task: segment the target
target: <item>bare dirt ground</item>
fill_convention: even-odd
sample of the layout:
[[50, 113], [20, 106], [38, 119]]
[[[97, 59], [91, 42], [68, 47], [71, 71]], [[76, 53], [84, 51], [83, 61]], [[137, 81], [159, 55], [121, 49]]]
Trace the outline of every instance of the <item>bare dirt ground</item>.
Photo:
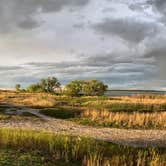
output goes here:
[[[0, 121], [0, 127], [3, 128], [7, 128], [28, 129], [32, 129], [37, 131], [42, 130], [50, 132], [59, 133], [71, 134], [75, 136], [85, 136], [94, 138], [100, 140], [108, 141], [114, 143], [119, 143], [125, 145], [141, 147], [155, 146], [160, 147], [166, 147], [166, 130], [136, 130], [128, 129], [130, 130], [125, 129], [107, 128], [101, 128], [85, 126], [79, 125], [73, 122], [67, 121], [66, 120], [54, 119], [46, 116], [39, 113], [39, 110], [35, 109], [25, 108], [24, 107], [17, 110], [16, 111], [17, 114], [21, 114], [24, 112], [28, 112], [37, 116], [43, 120], [39, 120], [33, 121], [29, 119], [23, 120], [11, 120], [11, 119], [3, 121]], [[6, 110], [9, 114], [11, 108], [10, 108]]]

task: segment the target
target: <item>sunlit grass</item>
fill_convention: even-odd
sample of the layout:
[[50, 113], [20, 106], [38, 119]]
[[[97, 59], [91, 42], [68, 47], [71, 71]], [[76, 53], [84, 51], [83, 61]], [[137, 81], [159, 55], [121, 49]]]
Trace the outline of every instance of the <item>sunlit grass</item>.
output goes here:
[[119, 112], [112, 112], [105, 110], [100, 111], [98, 110], [85, 110], [81, 115], [81, 117], [74, 120], [73, 118], [73, 120], [82, 124], [87, 125], [101, 126], [110, 127], [126, 128], [145, 129], [165, 129], [166, 127], [166, 112], [161, 112], [147, 113], [131, 112], [133, 113]]
[[[56, 96], [51, 94], [41, 93], [18, 93], [13, 91], [9, 91], [3, 92], [0, 91], [0, 103], [2, 102], [8, 103], [14, 107], [24, 106], [34, 108], [40, 109], [40, 113], [44, 114], [48, 116], [56, 118], [73, 120], [78, 122], [82, 124], [102, 126], [109, 127], [132, 128], [141, 128], [139, 129], [149, 128], [154, 129], [152, 128], [166, 129], [166, 95], [137, 95], [130, 97], [108, 97], [104, 96], [100, 97], [76, 97]], [[0, 112], [4, 112], [4, 108], [0, 108]]]
[[[133, 166], [137, 165], [144, 166], [148, 165], [157, 166], [163, 166], [166, 162], [166, 150], [157, 148], [144, 148], [146, 149], [128, 147], [95, 140], [90, 138], [80, 137], [73, 137], [69, 135], [52, 134], [40, 131], [14, 130], [4, 129], [0, 129], [0, 145], [1, 149], [11, 149], [17, 152], [21, 151], [24, 155], [25, 154], [29, 153], [30, 157], [35, 155], [37, 160], [42, 159], [41, 156], [43, 156], [43, 162], [47, 161], [52, 163], [54, 165], [58, 161], [60, 166], [60, 163], [67, 163], [63, 165], [71, 165], [75, 163], [76, 165], [91, 166], [117, 166], [128, 165]], [[10, 156], [7, 157], [10, 158]]]

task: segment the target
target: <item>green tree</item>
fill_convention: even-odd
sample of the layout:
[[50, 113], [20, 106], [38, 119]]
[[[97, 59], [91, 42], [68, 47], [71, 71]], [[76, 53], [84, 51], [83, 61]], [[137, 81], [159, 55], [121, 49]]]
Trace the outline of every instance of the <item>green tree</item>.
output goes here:
[[16, 84], [15, 87], [16, 91], [20, 91], [21, 89], [20, 90], [21, 86], [20, 84]]
[[53, 77], [49, 77], [46, 79], [41, 79], [39, 83], [39, 84], [41, 88], [44, 92], [52, 93], [56, 90], [55, 89], [60, 87], [60, 83], [57, 78]]
[[66, 85], [66, 94], [70, 96], [77, 96], [81, 95], [82, 91], [82, 86], [83, 88], [84, 81], [78, 80], [74, 80], [76, 81], [73, 81]]
[[53, 77], [49, 77], [45, 80], [46, 82], [46, 91], [50, 93], [53, 93], [55, 90], [55, 88], [59, 88], [61, 84], [59, 82], [57, 78]]
[[28, 86], [27, 89], [28, 92], [43, 92], [41, 86], [38, 84], [32, 84]]
[[55, 89], [60, 87], [60, 84], [57, 78], [53, 77], [49, 77], [46, 79], [42, 79], [38, 82], [40, 83], [34, 84], [32, 84], [27, 87], [27, 91], [32, 92], [43, 92], [52, 93], [56, 90]]
[[104, 84], [104, 83], [97, 80], [89, 80], [85, 82], [82, 88], [82, 91], [84, 95], [89, 96], [100, 96], [104, 95], [105, 91], [106, 92], [108, 88], [108, 86]]
[[41, 79], [39, 83], [40, 87], [41, 88], [43, 92], [47, 92], [47, 80], [45, 79]]

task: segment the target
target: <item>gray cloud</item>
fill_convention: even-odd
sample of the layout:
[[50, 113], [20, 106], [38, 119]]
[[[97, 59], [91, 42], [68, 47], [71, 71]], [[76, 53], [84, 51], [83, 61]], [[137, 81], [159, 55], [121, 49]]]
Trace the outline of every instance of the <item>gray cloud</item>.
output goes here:
[[131, 1], [131, 5], [130, 3], [128, 7], [133, 11], [142, 12], [144, 13], [146, 9], [150, 8], [152, 6], [153, 2], [150, 0], [146, 0], [142, 1]]
[[142, 41], [148, 37], [154, 35], [158, 32], [158, 29], [156, 24], [152, 22], [146, 22], [140, 21], [130, 18], [122, 19], [124, 18], [121, 18], [117, 19], [104, 19], [103, 22], [97, 24], [92, 27], [98, 32], [105, 35], [116, 36], [118, 36], [123, 39], [129, 41], [129, 42], [138, 43]]
[[79, 24], [74, 24], [73, 27], [77, 29], [81, 29], [80, 30], [84, 29], [85, 24], [83, 23], [77, 23]]
[[157, 70], [158, 74], [155, 78], [156, 80], [160, 80], [165, 79], [165, 72], [166, 66], [165, 68], [166, 56], [166, 46], [165, 48], [166, 38], [163, 36], [159, 36], [155, 38], [153, 38], [150, 42], [149, 40], [147, 44], [146, 42], [146, 48], [145, 52], [143, 56], [146, 58], [153, 58], [156, 60], [154, 61], [156, 66], [157, 66]]
[[[36, 80], [38, 80], [43, 77], [52, 76], [57, 76], [64, 84], [73, 79], [89, 79], [91, 78], [103, 80], [109, 84], [113, 82], [113, 83], [117, 81], [118, 80], [122, 80], [126, 82], [130, 80], [131, 81], [137, 81], [153, 77], [156, 75], [155, 69], [156, 69], [154, 65], [150, 63], [148, 64], [146, 60], [148, 58], [135, 58], [128, 60], [122, 56], [117, 55], [113, 54], [107, 54], [102, 56], [96, 55], [95, 55], [88, 57], [84, 57], [79, 61], [73, 61], [53, 62], [45, 62], [33, 63], [35, 62], [30, 63], [22, 64], [22, 68], [18, 69], [19, 70], [15, 73], [20, 73], [16, 75], [13, 75], [13, 78], [14, 82], [18, 81], [23, 83], [25, 85]], [[28, 71], [29, 74], [26, 75], [20, 74], [26, 72], [24, 71]], [[29, 79], [28, 81], [26, 80]]]
[[144, 57], [153, 57], [157, 58], [162, 57], [166, 57], [166, 46], [165, 48], [166, 39], [164, 35], [165, 34], [160, 34], [162, 35], [159, 35], [155, 37], [152, 38], [151, 41], [147, 41], [149, 42], [145, 44], [146, 48], [146, 51]]
[[144, 9], [144, 7], [142, 5], [138, 4], [132, 4], [128, 7], [132, 10], [135, 11], [143, 11]]
[[16, 66], [0, 66], [0, 72], [9, 71], [15, 71], [21, 69], [22, 69], [22, 67]]
[[[7, 81], [12, 82], [13, 87], [15, 83], [21, 83], [25, 88], [29, 83], [35, 82], [44, 77], [50, 76], [54, 76], [58, 77], [63, 84], [65, 84], [69, 81], [76, 79], [98, 79], [104, 81], [110, 85], [116, 86], [120, 85], [125, 88], [127, 82], [134, 82], [138, 82], [154, 76], [155, 74], [155, 66], [152, 64], [143, 64], [139, 62], [129, 61], [115, 60], [112, 62], [108, 60], [108, 55], [105, 55], [105, 57], [100, 64], [101, 60], [97, 54], [96, 58], [94, 56], [91, 60], [90, 58], [83, 58], [81, 62], [77, 61], [67, 61], [52, 63], [47, 62], [39, 63], [28, 63], [20, 65], [21, 67], [18, 68], [14, 66], [8, 67], [3, 67], [0, 73], [0, 77], [1, 75]], [[92, 59], [96, 60], [96, 62], [92, 62]], [[3, 81], [0, 85], [2, 87]], [[113, 61], [113, 56], [112, 59]]]
[[21, 21], [23, 22], [18, 23], [18, 27], [22, 28], [23, 29], [33, 29], [39, 26], [40, 26], [39, 23], [31, 18], [26, 18], [28, 19]]
[[58, 77], [63, 84], [75, 79], [98, 79], [104, 81], [113, 88], [149, 88], [154, 88], [159, 89], [164, 87], [166, 54], [165, 44], [166, 26], [160, 21], [164, 21], [165, 11], [165, 1], [149, 0], [136, 0], [132, 1], [128, 0], [109, 0], [105, 1], [97, 0], [0, 0], [0, 52], [1, 64], [6, 66], [0, 65], [0, 87], [10, 87], [17, 83], [21, 83], [24, 87], [33, 82], [35, 82], [44, 77], [51, 76]]
[[161, 16], [159, 20], [160, 22], [166, 24], [166, 18], [165, 20], [166, 12], [166, 1], [164, 0], [150, 0], [146, 2], [148, 3], [147, 4], [151, 5], [155, 13], [156, 13], [156, 12], [160, 14]]
[[40, 14], [41, 13], [60, 12], [63, 8], [68, 7], [80, 7], [86, 5], [90, 0], [42, 0], [0, 0], [0, 24], [1, 24], [0, 28], [0, 32], [3, 33], [7, 33], [13, 31], [19, 27], [19, 28], [26, 29], [32, 29], [38, 27], [40, 23], [40, 21], [35, 18], [35, 16]]
[[150, 0], [149, 2], [154, 5], [154, 8], [155, 6], [158, 11], [163, 13], [166, 14], [166, 1], [164, 0], [154, 0], [151, 2]]

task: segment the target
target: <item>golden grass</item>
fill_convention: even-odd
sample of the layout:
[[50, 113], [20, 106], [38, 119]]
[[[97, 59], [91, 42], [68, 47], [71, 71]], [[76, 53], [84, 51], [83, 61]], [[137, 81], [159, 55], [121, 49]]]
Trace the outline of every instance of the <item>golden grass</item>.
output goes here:
[[107, 105], [109, 106], [111, 104], [141, 104], [139, 103], [146, 105], [150, 105], [155, 104], [159, 105], [166, 104], [166, 97], [161, 99], [144, 99], [138, 98], [126, 97], [122, 97], [118, 98], [114, 97], [114, 98], [106, 100], [99, 100], [86, 102], [85, 105], [103, 105], [107, 106]]
[[166, 95], [161, 95], [163, 96], [158, 95], [152, 96], [144, 95], [138, 95], [131, 97], [84, 97], [72, 98], [43, 93], [18, 93], [14, 91], [0, 91], [0, 103], [6, 103], [11, 104], [15, 106], [40, 107], [44, 108], [48, 107], [52, 107], [57, 108], [62, 107], [67, 110], [71, 110], [76, 111], [80, 110], [82, 113], [80, 119], [86, 118], [94, 122], [108, 126], [122, 127], [126, 127], [130, 128], [134, 127], [149, 128], [166, 128]]
[[[128, 96], [116, 97], [112, 97], [110, 98], [109, 96], [107, 100], [101, 100], [103, 101], [110, 103], [124, 103], [128, 102], [126, 103], [130, 102], [135, 103], [141, 103], [139, 102], [146, 104], [154, 103], [154, 104], [158, 103], [158, 102], [162, 104], [162, 103], [166, 103], [166, 95], [152, 95], [154, 96], [144, 95], [145, 96], [141, 95], [137, 95], [133, 96]], [[96, 102], [99, 102], [100, 100], [96, 100]]]
[[130, 128], [135, 127], [150, 128], [148, 127], [157, 128], [166, 128], [166, 112], [162, 112], [146, 113], [132, 112], [134, 113], [116, 112], [112, 112], [105, 110], [100, 111], [96, 110], [91, 110], [91, 109], [83, 112], [81, 115], [82, 118], [87, 118], [91, 120], [92, 122], [96, 122], [100, 124], [106, 123], [106, 125], [108, 125], [117, 127], [125, 127]]
[[138, 97], [119, 97], [107, 98], [104, 100], [100, 100], [100, 99], [92, 101], [88, 101], [84, 103], [84, 105], [85, 107], [101, 109], [107, 109], [111, 111], [131, 111], [129, 112], [136, 111], [141, 111], [145, 112], [147, 111], [151, 112], [160, 111], [166, 111], [166, 96], [157, 96], [152, 98], [146, 97], [142, 98], [141, 96], [136, 96]]
[[22, 105], [34, 107], [52, 107], [56, 105], [56, 96], [50, 94], [42, 93], [18, 93], [13, 91], [9, 92], [10, 91], [6, 92], [0, 92], [0, 102], [2, 103], [6, 103], [15, 105], [19, 106], [17, 105]]
[[[163, 96], [158, 95], [154, 96], [144, 95], [146, 96], [138, 95], [139, 96], [129, 97], [106, 97], [103, 99], [99, 97], [83, 97], [79, 99], [81, 100], [75, 101], [76, 100], [71, 101], [76, 103], [72, 103], [74, 104], [81, 104], [76, 102], [81, 102], [82, 102], [83, 106], [101, 106], [105, 108], [108, 107], [113, 104], [119, 105], [124, 104], [131, 104], [135, 105], [139, 104], [148, 105], [154, 105], [159, 107], [163, 105], [166, 105], [166, 95], [161, 95]], [[0, 91], [0, 102], [7, 102], [13, 104], [25, 105], [36, 106], [46, 106], [44, 107], [50, 106], [54, 106], [59, 102], [63, 100], [66, 100], [66, 102], [70, 98], [63, 97], [45, 93], [27, 93], [12, 91]], [[85, 102], [84, 103], [84, 99], [89, 99], [89, 101]]]

